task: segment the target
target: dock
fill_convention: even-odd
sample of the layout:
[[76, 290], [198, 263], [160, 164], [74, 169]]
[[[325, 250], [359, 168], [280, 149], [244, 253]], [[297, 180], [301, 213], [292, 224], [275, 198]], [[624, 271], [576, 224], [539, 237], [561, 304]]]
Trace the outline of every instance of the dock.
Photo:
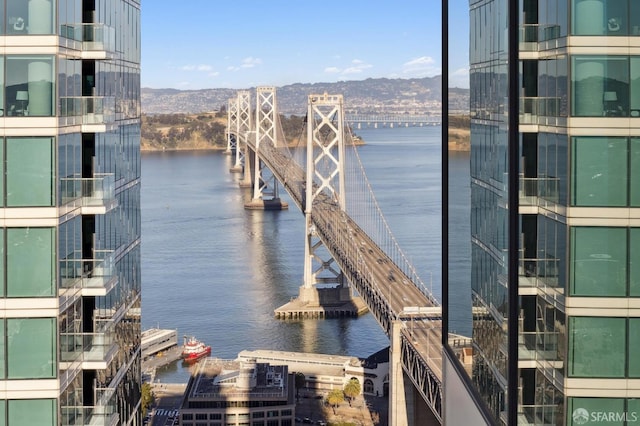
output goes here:
[[315, 303], [309, 303], [304, 301], [299, 298], [294, 298], [288, 303], [274, 310], [275, 317], [278, 319], [323, 319], [330, 318], [357, 317], [367, 312], [368, 308], [359, 297], [354, 297], [351, 301], [340, 304], [332, 304], [322, 305]]
[[153, 379], [155, 371], [158, 368], [179, 360], [181, 356], [183, 348], [177, 344], [177, 330], [153, 328], [143, 332], [141, 341], [142, 355], [142, 371], [149, 375]]

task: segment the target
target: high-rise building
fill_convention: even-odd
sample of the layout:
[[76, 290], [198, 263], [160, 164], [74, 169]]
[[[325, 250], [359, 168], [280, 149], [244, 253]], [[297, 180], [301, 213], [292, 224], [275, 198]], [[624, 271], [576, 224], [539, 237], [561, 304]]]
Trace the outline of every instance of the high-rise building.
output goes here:
[[0, 425], [140, 425], [140, 154], [140, 0], [2, 0], [0, 12], [0, 270]]
[[[640, 422], [640, 179], [640, 2], [632, 0], [462, 0], [446, 2], [444, 35], [450, 35], [460, 24], [448, 15], [462, 5], [469, 10], [470, 46], [470, 200], [468, 206], [471, 261], [468, 282], [455, 269], [453, 246], [461, 238], [455, 215], [463, 202], [455, 190], [454, 157], [445, 155], [445, 208], [445, 248], [447, 332], [457, 332], [470, 338], [473, 358], [467, 369], [456, 355], [458, 349], [446, 344], [444, 417], [447, 424], [564, 425], [631, 425]], [[444, 42], [445, 62], [457, 47]], [[445, 91], [453, 69], [443, 78]], [[464, 304], [460, 294], [471, 294]]]

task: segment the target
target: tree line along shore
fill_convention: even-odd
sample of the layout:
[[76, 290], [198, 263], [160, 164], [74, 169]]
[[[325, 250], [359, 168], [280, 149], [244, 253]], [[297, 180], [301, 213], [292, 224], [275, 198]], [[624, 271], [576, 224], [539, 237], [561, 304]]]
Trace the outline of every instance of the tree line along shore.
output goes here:
[[[227, 111], [223, 109], [217, 112], [193, 114], [159, 114], [153, 115], [143, 114], [141, 122], [141, 148], [143, 152], [193, 150], [224, 150], [227, 146], [226, 132], [227, 120]], [[456, 151], [469, 151], [469, 116], [460, 116], [458, 117], [450, 117], [449, 142], [449, 150]], [[297, 146], [301, 140], [306, 138], [306, 127], [305, 118], [300, 116], [288, 116], [280, 115], [280, 121], [285, 138], [290, 146]], [[353, 143], [360, 144], [365, 143], [360, 138], [356, 137]]]

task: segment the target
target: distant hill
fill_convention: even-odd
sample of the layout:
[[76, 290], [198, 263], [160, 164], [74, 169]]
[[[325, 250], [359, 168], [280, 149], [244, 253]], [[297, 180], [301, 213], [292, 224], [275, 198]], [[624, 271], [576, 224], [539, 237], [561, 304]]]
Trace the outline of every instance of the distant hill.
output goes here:
[[[345, 111], [356, 113], [399, 113], [422, 114], [429, 112], [434, 113], [440, 111], [441, 89], [441, 76], [431, 78], [403, 79], [372, 78], [359, 81], [344, 81], [333, 83], [295, 84], [279, 87], [276, 93], [279, 113], [284, 114], [304, 115], [306, 112], [308, 95], [322, 93], [343, 94], [345, 98]], [[147, 114], [166, 114], [177, 113], [194, 114], [219, 110], [222, 106], [226, 107], [229, 99], [237, 95], [237, 90], [224, 88], [195, 90], [157, 89], [143, 88], [141, 93], [142, 103], [142, 111]], [[456, 100], [456, 109], [468, 110], [468, 89], [454, 89]]]

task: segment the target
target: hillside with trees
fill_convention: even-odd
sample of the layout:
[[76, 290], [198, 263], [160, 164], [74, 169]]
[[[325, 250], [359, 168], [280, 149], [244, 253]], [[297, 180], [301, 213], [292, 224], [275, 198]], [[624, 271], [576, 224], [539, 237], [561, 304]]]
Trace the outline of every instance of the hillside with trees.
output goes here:
[[[227, 115], [225, 108], [218, 112], [195, 114], [163, 114], [153, 115], [143, 114], [141, 128], [141, 150], [146, 151], [187, 150], [221, 150], [226, 149], [227, 143], [226, 137]], [[280, 115], [280, 121], [282, 129], [288, 144], [293, 145], [298, 144], [302, 137], [306, 137], [304, 117]]]

